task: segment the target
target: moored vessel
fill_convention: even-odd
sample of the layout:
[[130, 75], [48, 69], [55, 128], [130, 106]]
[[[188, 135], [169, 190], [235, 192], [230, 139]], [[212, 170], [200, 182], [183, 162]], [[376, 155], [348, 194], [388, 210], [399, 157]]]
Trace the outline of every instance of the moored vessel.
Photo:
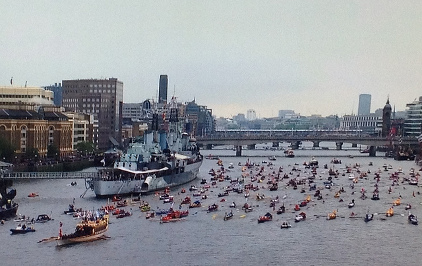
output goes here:
[[126, 153], [122, 155], [118, 161], [116, 161], [113, 168], [101, 168], [99, 177], [91, 180], [89, 185], [93, 190], [97, 197], [109, 197], [113, 195], [136, 194], [146, 194], [154, 191], [161, 190], [191, 182], [197, 177], [203, 158], [196, 144], [196, 140], [185, 133], [182, 133], [182, 125], [178, 117], [177, 104], [174, 99], [171, 104], [168, 130], [164, 132], [158, 130], [158, 114], [153, 114], [152, 129], [149, 133], [145, 134], [142, 141], [136, 141], [131, 144]]
[[12, 189], [8, 192], [1, 193], [0, 204], [0, 220], [11, 218], [16, 216], [17, 210], [19, 205], [13, 201], [16, 195], [16, 189]]

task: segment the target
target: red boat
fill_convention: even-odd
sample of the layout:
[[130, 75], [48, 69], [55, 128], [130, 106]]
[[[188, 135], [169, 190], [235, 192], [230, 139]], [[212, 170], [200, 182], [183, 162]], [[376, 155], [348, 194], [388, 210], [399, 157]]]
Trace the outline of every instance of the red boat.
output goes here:
[[112, 202], [118, 202], [122, 200], [122, 197], [118, 195], [114, 195], [112, 198]]
[[191, 200], [192, 199], [188, 196], [186, 197], [184, 197], [186, 198], [182, 200], [181, 204], [190, 204]]
[[267, 212], [269, 213], [267, 213], [263, 216], [260, 216], [258, 220], [258, 223], [264, 223], [262, 222], [272, 221], [272, 217], [271, 213]]
[[189, 212], [188, 210], [182, 211], [175, 210], [177, 211], [172, 210], [174, 211], [169, 212], [167, 215], [167, 217], [170, 217], [174, 219], [176, 218], [180, 218], [188, 216]]
[[132, 214], [131, 212], [123, 210], [123, 211], [119, 213], [116, 217], [117, 218], [123, 218], [129, 216], [133, 215]]

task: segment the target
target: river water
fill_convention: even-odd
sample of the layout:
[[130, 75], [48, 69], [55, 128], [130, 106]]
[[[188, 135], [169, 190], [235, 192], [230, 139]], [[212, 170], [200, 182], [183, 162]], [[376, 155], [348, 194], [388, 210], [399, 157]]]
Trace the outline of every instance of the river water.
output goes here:
[[[16, 227], [17, 222], [10, 220], [0, 227], [0, 236], [2, 265], [122, 265], [336, 265], [421, 265], [422, 257], [420, 250], [421, 225], [410, 225], [407, 221], [407, 212], [404, 208], [406, 203], [412, 204], [412, 214], [422, 217], [420, 187], [404, 184], [392, 187], [394, 191], [387, 193], [391, 183], [389, 175], [400, 168], [404, 169], [401, 177], [408, 176], [411, 168], [419, 169], [413, 161], [396, 161], [390, 158], [384, 158], [380, 153], [371, 158], [345, 145], [341, 151], [304, 149], [295, 151], [296, 158], [285, 158], [282, 151], [265, 150], [260, 147], [255, 150], [243, 150], [243, 157], [234, 157], [235, 152], [231, 149], [201, 151], [205, 155], [211, 154], [220, 156], [226, 168], [231, 162], [236, 167], [226, 174], [235, 179], [242, 174], [239, 162], [243, 164], [248, 160], [263, 165], [270, 155], [278, 156], [272, 169], [265, 165], [265, 175], [282, 168], [289, 174], [295, 164], [300, 171], [292, 172], [292, 176], [307, 177], [309, 170], [304, 168], [303, 163], [314, 157], [318, 159], [320, 165], [315, 181], [318, 187], [324, 188], [323, 182], [327, 179], [328, 174], [324, 164], [343, 172], [346, 166], [360, 164], [360, 171], [371, 171], [367, 178], [359, 180], [354, 189], [350, 188], [347, 174], [334, 179], [334, 186], [330, 189], [322, 189], [324, 203], [313, 197], [314, 191], [301, 192], [285, 186], [286, 180], [282, 180], [277, 191], [269, 191], [266, 182], [259, 184], [261, 189], [252, 193], [248, 201], [255, 209], [246, 215], [241, 209], [235, 210], [233, 220], [223, 221], [224, 213], [230, 211], [229, 204], [234, 201], [240, 206], [246, 201], [243, 194], [230, 193], [224, 202], [217, 196], [230, 181], [219, 182], [207, 191], [208, 199], [202, 200], [203, 208], [190, 209], [190, 215], [180, 222], [160, 224], [158, 220], [147, 220], [136, 204], [125, 209], [133, 211], [133, 216], [120, 219], [111, 216], [107, 239], [65, 247], [57, 247], [55, 242], [37, 243], [42, 239], [58, 235], [59, 222], [63, 223], [63, 233], [72, 233], [77, 220], [71, 216], [62, 214], [75, 197], [75, 207], [92, 210], [107, 204], [107, 199], [96, 199], [93, 191], [88, 191], [83, 199], [79, 197], [85, 190], [83, 180], [39, 180], [14, 182], [18, 193], [15, 199], [20, 205], [18, 212], [30, 217], [45, 213], [51, 215], [54, 220], [43, 224], [35, 224], [36, 232], [23, 235], [10, 235], [10, 229]], [[294, 205], [304, 200], [306, 195], [312, 195], [312, 202], [302, 209], [307, 215], [307, 220], [294, 224]], [[210, 179], [208, 172], [211, 168], [218, 170], [217, 161], [205, 159], [198, 178], [191, 183], [199, 187], [202, 178]], [[269, 207], [270, 198], [280, 197], [287, 209], [285, 214], [278, 215]], [[370, 200], [375, 183], [374, 172], [381, 170], [381, 179], [379, 183], [380, 201]], [[164, 204], [154, 194], [142, 197], [154, 208], [169, 208], [170, 204]], [[373, 221], [365, 223], [362, 218], [348, 218], [351, 210], [361, 217], [368, 211], [376, 214]], [[396, 215], [387, 218], [384, 214], [398, 196], [402, 197], [402, 205], [394, 207]], [[257, 224], [257, 218], [267, 212], [273, 212], [273, 221]], [[191, 194], [188, 189], [186, 194], [179, 194], [180, 188], [172, 190], [176, 202]], [[206, 206], [213, 203], [219, 204], [219, 212], [206, 213]], [[335, 209], [339, 212], [336, 220], [326, 220], [327, 214]], [[341, 196], [343, 203], [333, 196], [342, 186], [346, 190]], [[369, 198], [363, 200], [358, 197], [362, 188], [367, 189]], [[281, 221], [289, 221], [293, 226], [289, 229], [280, 229]], [[254, 197], [256, 193], [265, 194], [266, 200], [257, 202]], [[357, 204], [352, 210], [346, 206], [353, 198]], [[343, 163], [334, 165], [329, 162], [336, 156]], [[40, 197], [30, 198], [26, 196], [32, 192], [38, 193]], [[391, 165], [388, 171], [383, 170], [383, 164]], [[73, 181], [77, 181], [76, 187], [69, 184]], [[186, 190], [192, 184], [186, 184]]]

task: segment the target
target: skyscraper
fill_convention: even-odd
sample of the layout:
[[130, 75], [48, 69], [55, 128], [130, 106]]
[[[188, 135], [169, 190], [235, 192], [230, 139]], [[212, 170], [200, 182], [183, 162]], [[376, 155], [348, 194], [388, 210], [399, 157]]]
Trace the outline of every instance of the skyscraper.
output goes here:
[[168, 76], [166, 75], [160, 75], [159, 86], [159, 103], [167, 103], [167, 99], [168, 83]]
[[370, 114], [371, 102], [371, 95], [369, 94], [361, 94], [360, 93], [359, 98], [358, 115], [368, 115]]

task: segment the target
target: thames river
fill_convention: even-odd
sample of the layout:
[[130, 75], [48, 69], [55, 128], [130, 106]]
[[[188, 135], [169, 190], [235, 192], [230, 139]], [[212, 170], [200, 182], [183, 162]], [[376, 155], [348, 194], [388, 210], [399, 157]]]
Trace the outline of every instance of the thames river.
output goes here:
[[[313, 197], [314, 192], [307, 188], [305, 193], [285, 186], [288, 180], [281, 179], [278, 191], [269, 191], [266, 181], [259, 184], [260, 190], [253, 192], [248, 200], [241, 194], [231, 192], [224, 203], [217, 195], [230, 185], [230, 181], [218, 182], [207, 191], [208, 199], [201, 200], [203, 207], [189, 209], [190, 215], [180, 222], [160, 224], [158, 219], [145, 220], [145, 213], [140, 212], [138, 205], [125, 207], [134, 214], [121, 220], [111, 216], [107, 239], [65, 247], [57, 247], [55, 242], [37, 243], [42, 239], [58, 235], [59, 223], [63, 223], [63, 233], [73, 232], [77, 219], [63, 213], [75, 197], [75, 207], [93, 211], [107, 204], [107, 199], [97, 199], [92, 191], [88, 191], [83, 199], [79, 196], [86, 190], [82, 180], [40, 180], [14, 182], [17, 193], [15, 200], [20, 205], [18, 212], [33, 218], [44, 213], [50, 215], [55, 220], [42, 224], [34, 224], [36, 232], [23, 235], [10, 235], [10, 229], [16, 227], [17, 222], [10, 220], [0, 227], [0, 233], [2, 265], [205, 265], [421, 265], [422, 257], [420, 250], [421, 225], [408, 224], [405, 204], [412, 204], [411, 213], [421, 217], [422, 210], [420, 188], [404, 183], [392, 187], [392, 192], [387, 192], [392, 183], [389, 178], [392, 173], [401, 170], [400, 177], [408, 177], [411, 169], [420, 170], [414, 161], [396, 161], [391, 158], [384, 158], [380, 152], [375, 158], [344, 145], [342, 150], [317, 150], [307, 149], [295, 150], [295, 158], [285, 158], [283, 151], [266, 149], [243, 150], [243, 157], [234, 157], [235, 152], [231, 149], [201, 151], [204, 156], [211, 154], [220, 157], [226, 169], [231, 162], [235, 167], [225, 173], [232, 178], [241, 178], [243, 168], [237, 165], [248, 161], [264, 166], [264, 174], [268, 176], [282, 168], [284, 173], [303, 178], [308, 177], [311, 171], [302, 165], [315, 157], [319, 163], [315, 183], [322, 193], [324, 202]], [[200, 187], [201, 178], [210, 181], [209, 169], [219, 169], [215, 160], [204, 159], [198, 179], [189, 184], [171, 190], [177, 204], [186, 196], [194, 197], [188, 189], [192, 184]], [[327, 180], [328, 170], [323, 168], [324, 164], [344, 174], [346, 166], [351, 166], [355, 173], [369, 171], [367, 177], [360, 179], [353, 189], [347, 174], [333, 179], [334, 185], [328, 190], [322, 182]], [[293, 206], [304, 200], [307, 195], [312, 195], [312, 201], [301, 210], [307, 213], [307, 219], [298, 223], [293, 222], [296, 214]], [[239, 208], [234, 210], [234, 219], [223, 221], [224, 213], [230, 211], [229, 204], [235, 202], [239, 206], [247, 201], [253, 205], [253, 211], [248, 213]], [[149, 203], [153, 209], [170, 208], [155, 195], [146, 195], [141, 198]], [[279, 215], [268, 204], [277, 196], [281, 199], [276, 208], [284, 202], [287, 212]], [[379, 171], [381, 177], [379, 182], [380, 200], [374, 201], [370, 199], [376, 183], [374, 173]], [[259, 225], [256, 220], [267, 212], [273, 213], [273, 220]], [[393, 217], [386, 217], [385, 213], [400, 196], [402, 204], [394, 207], [395, 213]], [[207, 213], [207, 206], [214, 203], [219, 204], [219, 212]], [[366, 212], [375, 213], [373, 221], [365, 223], [362, 217]], [[337, 210], [338, 218], [327, 221], [327, 213]], [[289, 221], [293, 226], [287, 230], [279, 228], [283, 221]], [[265, 201], [255, 201], [256, 193], [265, 194]], [[363, 200], [359, 196], [362, 189], [368, 191], [368, 198]], [[333, 196], [342, 186], [345, 190], [338, 199]], [[277, 156], [272, 166], [268, 166], [268, 156]], [[350, 210], [347, 205], [353, 198], [357, 204]], [[26, 196], [32, 192], [39, 193], [38, 197], [31, 198]], [[333, 158], [341, 159], [341, 164], [331, 164]], [[358, 218], [349, 218], [352, 210]], [[188, 191], [184, 194], [180, 193], [182, 187]], [[69, 184], [73, 181], [77, 181], [76, 187]], [[384, 170], [383, 165], [388, 165], [388, 170]], [[293, 166], [300, 171], [292, 171]]]

